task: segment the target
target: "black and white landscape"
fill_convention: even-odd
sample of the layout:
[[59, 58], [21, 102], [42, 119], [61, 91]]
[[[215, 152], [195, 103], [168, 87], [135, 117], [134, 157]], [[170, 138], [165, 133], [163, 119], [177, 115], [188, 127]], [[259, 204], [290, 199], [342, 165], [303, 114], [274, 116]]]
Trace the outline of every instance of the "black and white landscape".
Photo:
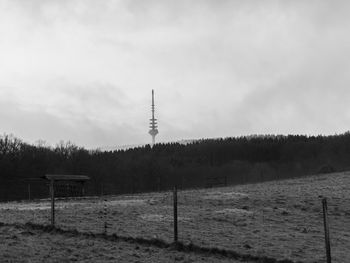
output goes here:
[[293, 263], [350, 262], [349, 184], [350, 162], [350, 93], [348, 88], [350, 81], [350, 2], [318, 0], [304, 1], [274, 0], [122, 0], [0, 0], [0, 240], [0, 262], [228, 262]]

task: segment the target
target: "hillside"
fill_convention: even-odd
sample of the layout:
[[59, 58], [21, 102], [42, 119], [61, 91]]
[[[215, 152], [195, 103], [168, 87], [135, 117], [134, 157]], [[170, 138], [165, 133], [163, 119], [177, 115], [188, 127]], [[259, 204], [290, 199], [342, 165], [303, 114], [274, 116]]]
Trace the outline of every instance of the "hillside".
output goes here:
[[[268, 257], [281, 260], [286, 259], [310, 263], [325, 262], [324, 240], [321, 199], [326, 196], [328, 200], [333, 261], [337, 263], [350, 262], [350, 254], [348, 248], [350, 241], [350, 173], [335, 173], [300, 178], [209, 189], [187, 190], [178, 192], [179, 240], [187, 244], [192, 243], [202, 247], [214, 247], [236, 252], [240, 255], [250, 255], [256, 257]], [[95, 233], [103, 233], [104, 221], [108, 223], [107, 233], [123, 236], [150, 238], [158, 238], [171, 244], [173, 238], [172, 227], [172, 193], [167, 191], [142, 194], [98, 197], [87, 199], [57, 201], [57, 226], [64, 229], [76, 229], [80, 232]], [[11, 223], [24, 223], [28, 221], [39, 224], [49, 224], [49, 201], [39, 202], [14, 202], [0, 204], [0, 222]]]
[[[85, 192], [89, 195], [134, 193], [167, 190], [176, 185], [181, 189], [198, 188], [213, 186], [220, 184], [231, 185], [250, 183], [304, 176], [312, 174], [347, 170], [350, 166], [350, 132], [344, 134], [331, 136], [273, 135], [264, 135], [217, 139], [205, 139], [186, 144], [175, 143], [157, 144], [152, 148], [148, 145], [132, 149], [115, 151], [88, 151], [69, 142], [62, 142], [54, 147], [45, 147], [41, 145], [30, 145], [14, 137], [6, 135], [0, 137], [0, 200], [17, 200], [31, 198], [42, 198], [48, 196], [48, 189], [44, 181], [36, 179], [46, 174], [81, 174], [88, 175], [91, 179], [88, 184]], [[77, 196], [77, 191], [73, 190], [62, 195]]]

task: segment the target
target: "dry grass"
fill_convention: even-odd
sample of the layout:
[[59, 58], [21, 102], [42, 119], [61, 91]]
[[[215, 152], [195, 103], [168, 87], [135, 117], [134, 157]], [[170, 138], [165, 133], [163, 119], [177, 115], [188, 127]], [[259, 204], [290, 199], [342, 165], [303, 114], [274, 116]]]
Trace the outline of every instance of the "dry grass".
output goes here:
[[189, 253], [185, 251], [177, 250], [169, 246], [162, 246], [161, 240], [157, 243], [146, 242], [141, 242], [145, 240], [127, 240], [108, 238], [101, 236], [88, 235], [83, 235], [73, 231], [60, 231], [47, 228], [36, 228], [32, 226], [24, 225], [20, 226], [0, 226], [0, 236], [2, 241], [0, 244], [0, 254], [1, 262], [55, 262], [59, 263], [66, 262], [110, 262], [127, 263], [132, 262], [139, 263], [143, 262], [148, 263], [178, 262], [187, 263], [201, 262], [238, 263], [235, 259], [214, 255], [210, 253]]
[[[234, 251], [240, 254], [248, 254], [256, 256], [307, 262], [324, 262], [324, 247], [321, 197], [328, 197], [333, 262], [350, 262], [350, 252], [348, 248], [350, 243], [350, 174], [338, 174], [313, 176], [305, 178], [230, 187], [184, 191], [178, 192], [179, 238], [184, 244], [195, 244], [201, 247], [215, 247], [219, 249]], [[64, 229], [76, 229], [81, 232], [98, 233], [103, 232], [104, 220], [108, 221], [108, 233], [134, 237], [157, 238], [172, 243], [172, 193], [153, 193], [123, 196], [108, 197], [106, 202], [102, 199], [94, 198], [82, 200], [66, 201], [57, 201], [57, 225]], [[0, 204], [0, 221], [8, 223], [17, 222], [21, 223], [32, 222], [40, 224], [48, 224], [50, 215], [49, 204], [45, 202]], [[107, 219], [103, 213], [103, 205], [107, 205], [108, 210]]]

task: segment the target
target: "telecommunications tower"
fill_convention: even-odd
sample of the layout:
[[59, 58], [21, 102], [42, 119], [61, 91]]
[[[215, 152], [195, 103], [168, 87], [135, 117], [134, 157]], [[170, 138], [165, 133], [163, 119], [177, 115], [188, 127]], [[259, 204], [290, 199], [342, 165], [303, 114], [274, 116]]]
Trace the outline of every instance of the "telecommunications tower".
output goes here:
[[158, 133], [157, 124], [157, 119], [155, 119], [154, 114], [155, 109], [154, 100], [154, 90], [152, 90], [152, 106], [151, 104], [152, 118], [150, 120], [150, 128], [149, 133], [152, 137], [152, 147], [155, 143], [155, 137]]

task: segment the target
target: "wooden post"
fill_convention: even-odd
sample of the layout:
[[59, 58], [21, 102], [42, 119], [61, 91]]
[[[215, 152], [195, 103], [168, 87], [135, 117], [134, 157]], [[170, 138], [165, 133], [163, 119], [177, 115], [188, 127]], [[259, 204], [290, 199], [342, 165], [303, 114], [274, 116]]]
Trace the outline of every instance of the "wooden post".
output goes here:
[[28, 183], [28, 199], [30, 202], [31, 198], [31, 194], [30, 183]]
[[85, 187], [84, 182], [82, 182], [82, 191], [81, 195], [84, 196], [85, 196], [85, 191], [84, 187], [84, 185]]
[[104, 199], [104, 235], [107, 235], [107, 201], [108, 200]]
[[70, 194], [71, 195], [70, 191], [71, 192], [70, 186], [67, 182], [66, 185], [66, 196], [65, 196], [67, 200]]
[[174, 243], [177, 244], [178, 240], [178, 226], [177, 209], [177, 188], [175, 185], [173, 192], [173, 197], [174, 213]]
[[323, 198], [322, 200], [323, 208], [323, 215], [324, 225], [325, 237], [326, 253], [327, 259], [327, 263], [331, 263], [331, 253], [330, 240], [329, 229], [327, 209], [327, 198]]
[[50, 183], [50, 187], [51, 203], [51, 225], [54, 226], [55, 224], [55, 208], [54, 191], [54, 181], [55, 180], [51, 179]]

